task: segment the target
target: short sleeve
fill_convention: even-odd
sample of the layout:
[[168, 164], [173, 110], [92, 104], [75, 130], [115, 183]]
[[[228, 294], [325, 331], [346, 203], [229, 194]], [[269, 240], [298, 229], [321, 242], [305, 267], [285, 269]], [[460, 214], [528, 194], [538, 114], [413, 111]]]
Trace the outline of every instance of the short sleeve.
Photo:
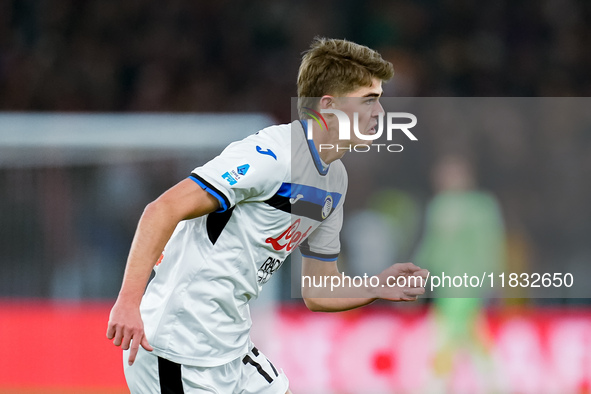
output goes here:
[[340, 250], [340, 233], [343, 222], [343, 206], [341, 203], [334, 211], [300, 246], [300, 251], [302, 256], [324, 261], [333, 261], [337, 260]]
[[204, 165], [196, 168], [192, 172], [190, 178], [221, 202], [219, 212], [224, 211], [243, 201], [263, 201], [271, 197], [279, 188], [285, 178], [289, 163], [284, 158], [283, 150], [276, 140], [263, 138], [257, 134], [231, 144], [219, 155]]

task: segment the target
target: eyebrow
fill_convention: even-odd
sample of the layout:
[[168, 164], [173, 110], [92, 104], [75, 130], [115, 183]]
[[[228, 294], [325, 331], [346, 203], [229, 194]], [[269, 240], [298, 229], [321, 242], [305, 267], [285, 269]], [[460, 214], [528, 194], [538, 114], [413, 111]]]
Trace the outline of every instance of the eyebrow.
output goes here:
[[369, 93], [367, 94], [361, 97], [364, 97], [362, 98], [371, 97], [379, 97], [381, 96], [381, 92], [380, 94], [376, 93]]

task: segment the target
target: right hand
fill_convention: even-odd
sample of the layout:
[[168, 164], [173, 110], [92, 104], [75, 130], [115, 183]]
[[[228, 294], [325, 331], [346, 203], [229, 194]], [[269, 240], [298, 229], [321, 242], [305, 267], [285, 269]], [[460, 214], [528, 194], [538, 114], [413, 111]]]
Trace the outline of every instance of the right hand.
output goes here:
[[111, 311], [106, 335], [110, 341], [112, 338], [114, 346], [120, 346], [124, 350], [130, 349], [128, 362], [130, 366], [134, 363], [140, 344], [145, 350], [149, 351], [153, 350], [145, 336], [143, 323], [138, 305], [130, 305], [125, 303], [118, 299]]

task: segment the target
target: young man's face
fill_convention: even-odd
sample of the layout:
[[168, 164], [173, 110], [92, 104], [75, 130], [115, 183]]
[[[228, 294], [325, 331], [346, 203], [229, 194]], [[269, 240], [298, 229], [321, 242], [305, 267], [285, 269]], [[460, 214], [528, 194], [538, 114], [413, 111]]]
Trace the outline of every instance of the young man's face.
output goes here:
[[335, 100], [335, 109], [339, 109], [347, 114], [350, 120], [351, 128], [350, 132], [352, 144], [372, 144], [371, 140], [364, 140], [357, 137], [353, 129], [354, 125], [354, 114], [358, 113], [358, 130], [361, 134], [372, 135], [376, 133], [378, 122], [378, 116], [385, 112], [379, 101], [383, 92], [382, 87], [382, 80], [377, 78], [372, 78], [372, 85], [368, 87], [361, 87]]

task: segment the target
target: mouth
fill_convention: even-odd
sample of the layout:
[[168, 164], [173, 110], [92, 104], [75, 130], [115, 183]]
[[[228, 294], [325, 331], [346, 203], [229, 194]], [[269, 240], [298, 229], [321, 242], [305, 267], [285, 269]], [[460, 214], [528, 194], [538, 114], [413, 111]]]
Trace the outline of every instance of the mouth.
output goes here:
[[374, 135], [376, 134], [376, 125], [373, 126], [373, 127], [368, 130], [367, 134]]

